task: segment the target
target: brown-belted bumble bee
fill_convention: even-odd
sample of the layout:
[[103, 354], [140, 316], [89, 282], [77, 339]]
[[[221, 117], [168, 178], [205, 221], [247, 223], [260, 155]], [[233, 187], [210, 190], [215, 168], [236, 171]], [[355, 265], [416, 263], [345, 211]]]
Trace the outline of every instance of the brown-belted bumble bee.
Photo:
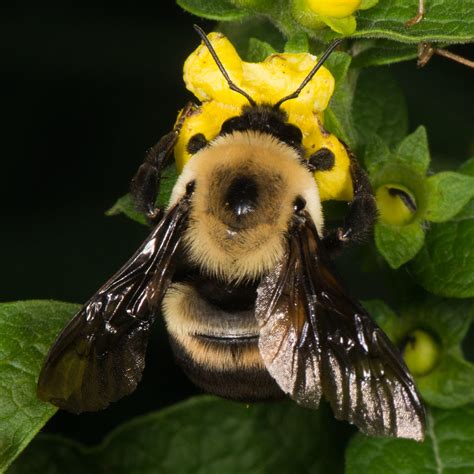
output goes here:
[[38, 396], [72, 412], [99, 410], [133, 391], [142, 375], [148, 338], [154, 318], [163, 313], [177, 360], [191, 379], [206, 391], [228, 398], [249, 401], [289, 397], [305, 407], [317, 408], [323, 395], [329, 402], [337, 418], [348, 420], [366, 434], [424, 439], [424, 409], [401, 355], [358, 302], [351, 298], [331, 268], [328, 255], [351, 241], [358, 240], [371, 229], [377, 211], [368, 178], [352, 156], [351, 173], [354, 193], [344, 225], [331, 233], [325, 229], [318, 187], [311, 172], [330, 168], [334, 157], [324, 148], [309, 154], [302, 145], [302, 131], [290, 122], [280, 105], [298, 96], [337, 44], [331, 45], [295, 92], [272, 104], [257, 104], [250, 95], [233, 83], [202, 30], [197, 29], [230, 88], [248, 99], [240, 114], [225, 121], [217, 137], [210, 141], [198, 133], [187, 144], [192, 157], [176, 181], [167, 211], [155, 208], [161, 172], [172, 154], [185, 118], [197, 109], [192, 103], [184, 109], [174, 129], [152, 148], [132, 181], [132, 196], [154, 224], [154, 229], [136, 253], [85, 305], [61, 333], [48, 354], [38, 382]]

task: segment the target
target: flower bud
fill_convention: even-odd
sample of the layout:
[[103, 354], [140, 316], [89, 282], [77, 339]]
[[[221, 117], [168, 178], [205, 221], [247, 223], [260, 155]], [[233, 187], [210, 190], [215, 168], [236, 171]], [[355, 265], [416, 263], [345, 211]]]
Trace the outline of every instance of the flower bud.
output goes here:
[[408, 335], [406, 344], [403, 352], [403, 356], [409, 370], [415, 376], [420, 376], [428, 374], [436, 365], [439, 359], [440, 352], [440, 348], [438, 344], [432, 336], [426, 332], [418, 329]]
[[397, 184], [384, 184], [378, 188], [375, 194], [381, 222], [386, 224], [396, 226], [403, 226], [408, 224], [412, 221], [417, 209], [417, 205], [415, 197], [408, 189], [401, 185]]
[[307, 0], [308, 7], [315, 13], [319, 15], [324, 16], [338, 18], [343, 18], [349, 16], [357, 10], [361, 4], [361, 0]]

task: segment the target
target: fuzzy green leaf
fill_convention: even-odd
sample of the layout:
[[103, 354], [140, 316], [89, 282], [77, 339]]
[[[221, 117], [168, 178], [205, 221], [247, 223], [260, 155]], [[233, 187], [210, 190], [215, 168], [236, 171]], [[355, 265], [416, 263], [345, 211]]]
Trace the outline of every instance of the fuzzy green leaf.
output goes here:
[[259, 16], [251, 16], [241, 21], [229, 22], [221, 22], [216, 26], [215, 30], [224, 34], [231, 42], [236, 49], [241, 58], [245, 61], [251, 61], [248, 56], [249, 50], [249, 38], [255, 38], [268, 44], [277, 51], [282, 51], [285, 44], [285, 39], [281, 32], [267, 18]]
[[408, 306], [403, 308], [400, 315], [405, 322], [405, 331], [410, 331], [419, 328], [424, 328], [434, 333], [441, 342], [446, 351], [458, 350], [461, 342], [464, 338], [469, 328], [470, 323], [474, 315], [474, 300], [454, 299], [441, 298], [433, 295], [426, 294], [425, 298], [419, 301], [413, 302]]
[[340, 86], [342, 87], [347, 76], [351, 62], [352, 58], [349, 54], [342, 52], [334, 51], [329, 57], [326, 61], [324, 65], [330, 71], [334, 78], [336, 83], [335, 90], [336, 92]]
[[404, 320], [397, 315], [386, 303], [380, 300], [369, 300], [363, 302], [363, 306], [366, 308], [370, 315], [390, 338], [394, 343], [398, 343], [406, 334], [406, 326]]
[[147, 225], [147, 221], [145, 215], [137, 210], [130, 194], [126, 194], [118, 199], [112, 207], [106, 211], [106, 216], [115, 216], [121, 214], [123, 214], [130, 219], [144, 225]]
[[430, 373], [423, 377], [417, 378], [417, 385], [427, 403], [434, 406], [450, 409], [474, 402], [474, 365], [470, 363], [457, 354], [448, 354], [443, 356], [438, 366]]
[[465, 205], [474, 197], [474, 177], [464, 175], [464, 174], [453, 172], [443, 172], [427, 178], [428, 194], [428, 201], [425, 218], [434, 222], [443, 222], [450, 219], [460, 212]]
[[248, 15], [248, 12], [237, 7], [230, 0], [177, 0], [177, 4], [187, 11], [197, 16], [213, 20], [224, 21], [229, 21], [243, 18]]
[[284, 49], [285, 53], [301, 53], [308, 52], [309, 48], [309, 44], [307, 34], [302, 32], [291, 37], [286, 43]]
[[325, 120], [324, 127], [341, 139], [354, 150], [357, 146], [358, 140], [357, 133], [354, 127], [352, 119], [352, 106], [355, 86], [357, 78], [357, 73], [353, 71], [348, 72], [351, 61], [349, 54], [336, 52], [331, 55], [326, 64], [328, 68], [334, 76], [336, 83], [335, 90], [328, 107], [325, 111], [324, 116]]
[[300, 472], [311, 473], [337, 473], [342, 471], [342, 458], [336, 454], [339, 449], [333, 433], [332, 415], [323, 409], [317, 411], [304, 409], [293, 403], [247, 405], [204, 396], [195, 398], [159, 412], [140, 417], [126, 423], [114, 431], [96, 448], [86, 448], [59, 438], [39, 438], [33, 442], [24, 454], [12, 467], [10, 474], [30, 473], [31, 466], [44, 465], [42, 473], [55, 472], [69, 472], [69, 467], [79, 462], [83, 470], [87, 466], [90, 472], [108, 472], [129, 474], [151, 472], [170, 474], [205, 472], [209, 474], [230, 474], [275, 472], [280, 474]]
[[371, 438], [358, 434], [352, 439], [346, 452], [346, 474], [414, 474], [472, 474], [474, 470], [474, 407], [467, 406], [453, 410], [432, 409], [428, 413], [426, 438], [423, 443], [407, 440], [388, 438]]
[[[474, 219], [474, 198], [467, 203], [464, 207], [453, 219], [455, 220], [459, 220]], [[474, 158], [471, 158], [464, 163], [460, 166], [458, 171], [463, 174], [469, 176], [474, 177]]]
[[426, 130], [423, 126], [420, 126], [411, 134], [406, 137], [400, 144], [396, 152], [398, 160], [405, 163], [410, 167], [421, 175], [425, 175], [428, 169], [430, 161], [430, 156], [427, 137]]
[[474, 176], [474, 158], [471, 158], [465, 162], [460, 166], [458, 171], [463, 174], [470, 176]]
[[474, 297], [474, 219], [465, 219], [439, 224], [433, 224], [427, 233], [424, 247], [412, 263], [411, 268], [413, 274], [416, 279], [426, 290], [442, 296], [463, 298]]
[[374, 176], [391, 160], [391, 154], [389, 148], [379, 136], [373, 134], [366, 137], [366, 143], [364, 157], [364, 163], [370, 176]]
[[408, 116], [406, 103], [402, 91], [388, 70], [384, 68], [362, 70], [358, 79], [353, 102], [353, 121], [363, 143], [374, 133], [378, 135], [391, 147], [396, 145], [406, 136], [408, 129]]
[[371, 8], [377, 4], [379, 0], [362, 0], [360, 5], [358, 9], [363, 10]]
[[0, 304], [0, 454], [0, 472], [3, 472], [6, 468], [18, 455], [52, 415], [57, 411], [51, 404], [40, 401], [36, 396], [36, 382], [45, 356], [56, 336], [65, 324], [79, 308], [77, 305], [53, 301], [24, 301], [20, 302]]
[[[474, 3], [464, 0], [432, 0], [426, 3], [426, 13], [424, 18], [419, 24], [412, 27], [406, 27], [404, 23], [416, 15], [418, 7], [418, 0], [385, 0], [379, 2], [375, 7], [364, 11], [359, 11], [357, 17], [357, 30], [350, 36], [354, 38], [384, 38], [407, 43], [418, 43], [422, 41], [435, 42], [455, 43], [470, 42], [474, 41]], [[331, 32], [326, 32], [324, 37], [328, 40], [338, 35]]]
[[423, 246], [424, 238], [424, 232], [419, 222], [414, 222], [409, 225], [399, 227], [386, 225], [380, 222], [375, 225], [375, 241], [377, 248], [388, 263], [392, 269], [397, 269], [402, 265], [413, 259]]
[[354, 55], [353, 62], [354, 67], [358, 67], [381, 66], [417, 58], [418, 54], [417, 45], [405, 44], [383, 39], [360, 39], [355, 42], [351, 49]]
[[269, 56], [275, 53], [274, 48], [268, 43], [260, 40], [256, 38], [250, 38], [248, 45], [248, 51], [246, 56], [246, 60], [250, 62], [260, 62], [264, 60]]

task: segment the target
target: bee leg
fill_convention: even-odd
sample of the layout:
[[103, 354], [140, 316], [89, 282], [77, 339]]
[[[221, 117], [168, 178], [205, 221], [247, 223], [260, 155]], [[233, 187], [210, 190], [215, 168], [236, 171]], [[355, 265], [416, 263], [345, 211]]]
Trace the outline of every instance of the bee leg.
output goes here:
[[162, 170], [168, 163], [178, 138], [185, 119], [195, 110], [195, 105], [190, 102], [185, 107], [181, 113], [175, 127], [172, 131], [165, 135], [152, 147], [147, 152], [143, 163], [139, 168], [131, 182], [130, 190], [136, 209], [144, 213], [152, 224], [160, 220], [163, 211], [155, 205], [156, 200], [159, 193], [159, 187]]
[[348, 150], [351, 161], [350, 169], [353, 185], [353, 198], [349, 205], [349, 210], [342, 226], [331, 232], [326, 235], [323, 240], [328, 251], [336, 253], [341, 250], [345, 246], [350, 243], [363, 241], [372, 230], [377, 214], [377, 208], [375, 199], [370, 182], [366, 173], [360, 166], [353, 154]]

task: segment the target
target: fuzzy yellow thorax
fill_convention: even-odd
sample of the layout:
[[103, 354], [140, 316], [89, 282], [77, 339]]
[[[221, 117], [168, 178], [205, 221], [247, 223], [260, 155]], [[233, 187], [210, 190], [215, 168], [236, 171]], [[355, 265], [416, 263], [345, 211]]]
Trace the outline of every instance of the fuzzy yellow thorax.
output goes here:
[[[323, 128], [324, 113], [334, 90], [335, 80], [326, 68], [322, 67], [297, 98], [285, 102], [282, 107], [288, 114], [289, 122], [299, 127], [303, 134], [303, 146], [307, 151], [308, 157], [317, 150], [324, 147], [330, 149], [335, 154], [335, 165], [330, 171], [316, 172], [315, 177], [319, 188], [321, 199], [350, 200], [353, 194], [352, 182], [350, 174], [350, 160], [346, 149], [336, 137]], [[202, 133], [208, 141], [214, 139], [218, 134], [224, 121], [241, 113], [242, 106], [248, 105], [248, 101], [240, 94], [231, 90], [205, 46], [201, 44], [187, 59], [184, 65], [184, 79], [186, 87], [203, 103], [194, 113], [185, 119], [182, 130], [175, 148], [175, 157], [179, 173], [191, 157], [186, 148], [191, 137], [198, 133]], [[273, 54], [260, 63], [249, 63], [242, 60], [231, 43], [223, 34], [211, 33], [208, 37], [229, 75], [236, 85], [245, 91], [259, 104], [271, 104], [294, 91], [300, 84], [315, 64], [316, 58], [308, 53], [291, 53]]]

